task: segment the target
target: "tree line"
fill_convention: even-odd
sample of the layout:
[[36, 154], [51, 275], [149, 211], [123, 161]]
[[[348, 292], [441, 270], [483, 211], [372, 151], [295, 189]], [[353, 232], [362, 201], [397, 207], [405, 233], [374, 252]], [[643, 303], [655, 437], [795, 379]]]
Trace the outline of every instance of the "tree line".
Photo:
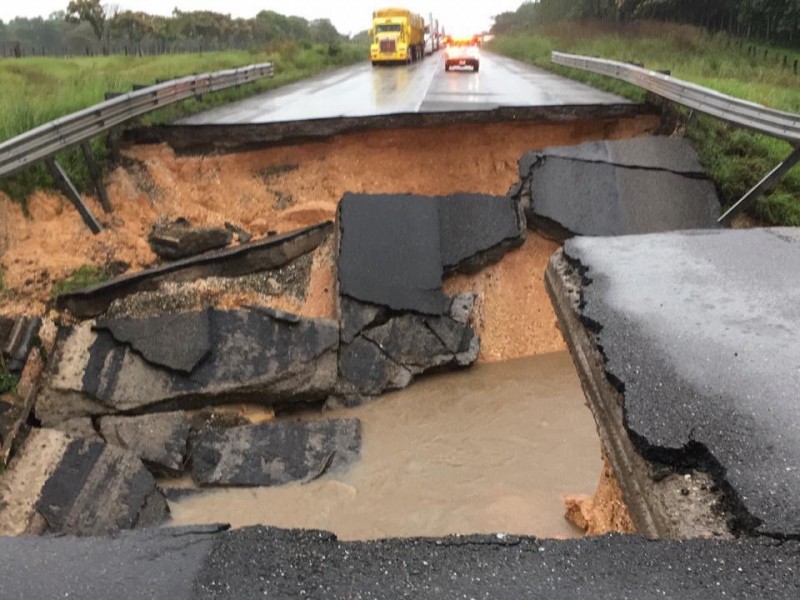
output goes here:
[[54, 12], [46, 18], [16, 18], [6, 23], [0, 20], [0, 44], [3, 56], [110, 54], [155, 54], [233, 49], [245, 50], [257, 46], [291, 40], [303, 44], [337, 44], [348, 39], [339, 33], [328, 19], [307, 20], [300, 17], [285, 16], [265, 9], [251, 19], [233, 18], [229, 15], [206, 11], [182, 11], [175, 9], [170, 16], [151, 15], [141, 12], [123, 11], [101, 4], [99, 0], [71, 0], [64, 11]]
[[714, 31], [724, 31], [732, 35], [762, 40], [796, 47], [800, 46], [800, 0], [540, 0], [524, 2], [516, 11], [503, 13], [496, 16], [492, 33], [499, 34], [516, 32], [561, 21], [594, 19], [621, 22], [639, 19], [648, 19], [696, 25]]

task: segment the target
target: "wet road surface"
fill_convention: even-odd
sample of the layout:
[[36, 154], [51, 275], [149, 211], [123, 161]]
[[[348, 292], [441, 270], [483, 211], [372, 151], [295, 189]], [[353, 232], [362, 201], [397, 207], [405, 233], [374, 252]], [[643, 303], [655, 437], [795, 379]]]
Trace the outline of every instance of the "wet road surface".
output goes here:
[[324, 532], [279, 530], [257, 527], [228, 531], [195, 527], [124, 532], [113, 538], [0, 538], [0, 579], [3, 583], [3, 599], [31, 599], [79, 598], [86, 600], [114, 598], [171, 600], [221, 598], [395, 599], [486, 598], [516, 600], [532, 598], [565, 599], [672, 598], [707, 600], [726, 599], [797, 599], [800, 545], [796, 540], [777, 541], [746, 538], [724, 542], [709, 539], [649, 541], [639, 536], [605, 536], [574, 540], [544, 540], [506, 535], [454, 537], [439, 539], [397, 539], [368, 542], [343, 542]]
[[797, 392], [800, 387], [800, 339], [798, 335], [800, 285], [793, 275], [800, 270], [800, 234], [796, 228], [681, 232], [610, 238], [574, 238], [565, 244], [565, 254], [583, 268], [588, 282], [581, 291], [581, 316], [599, 325], [598, 341], [607, 360], [604, 369], [620, 383], [624, 394], [626, 425], [642, 455], [663, 464], [696, 464], [723, 479], [731, 489], [732, 509], [743, 528], [778, 537], [800, 536], [800, 405]]
[[340, 69], [238, 102], [192, 116], [178, 123], [186, 125], [270, 123], [325, 118], [356, 117], [403, 113], [492, 110], [502, 106], [511, 107], [565, 105], [612, 104], [628, 103], [624, 99], [523, 63], [483, 51], [480, 70], [477, 74], [469, 69], [444, 71], [444, 55], [441, 51], [411, 66], [373, 67], [367, 62]]

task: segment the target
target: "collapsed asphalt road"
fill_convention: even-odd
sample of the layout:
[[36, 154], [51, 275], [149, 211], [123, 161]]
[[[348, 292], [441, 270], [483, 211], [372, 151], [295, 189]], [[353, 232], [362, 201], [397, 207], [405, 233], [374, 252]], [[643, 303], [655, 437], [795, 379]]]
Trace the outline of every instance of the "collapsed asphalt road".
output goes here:
[[599, 600], [624, 598], [741, 599], [796, 599], [800, 591], [800, 542], [748, 539], [724, 542], [697, 539], [686, 541], [649, 541], [637, 536], [607, 536], [566, 541], [547, 540], [503, 535], [454, 537], [433, 539], [393, 539], [370, 542], [339, 542], [331, 533], [309, 530], [300, 531], [255, 527], [227, 532], [212, 526], [123, 533], [113, 538], [0, 538], [0, 574], [4, 599], [49, 599], [72, 597], [88, 600], [123, 596], [128, 599], [273, 598], [353, 599], [440, 598], [446, 597], [498, 599], [552, 598]]
[[722, 490], [724, 507], [732, 513], [734, 531], [765, 534], [779, 538], [800, 538], [800, 403], [796, 400], [800, 382], [800, 339], [797, 335], [800, 289], [797, 280], [786, 275], [800, 271], [800, 234], [797, 229], [704, 231], [609, 238], [577, 238], [565, 244], [563, 258], [556, 256], [551, 266], [567, 263], [577, 274], [571, 285], [578, 286], [580, 305], [570, 309], [571, 300], [556, 292], [556, 271], [547, 271], [556, 302], [565, 310], [576, 310], [605, 358], [604, 373], [624, 399], [624, 424], [637, 450], [649, 461], [678, 469], [696, 468], [710, 473]]

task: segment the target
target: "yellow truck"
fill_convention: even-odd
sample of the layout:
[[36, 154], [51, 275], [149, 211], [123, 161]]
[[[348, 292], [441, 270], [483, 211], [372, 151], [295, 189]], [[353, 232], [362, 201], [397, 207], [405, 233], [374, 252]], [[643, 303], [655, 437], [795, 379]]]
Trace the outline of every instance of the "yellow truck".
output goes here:
[[373, 23], [370, 32], [372, 39], [370, 54], [371, 61], [373, 66], [389, 63], [409, 63], [422, 59], [425, 55], [425, 23], [423, 17], [406, 9], [398, 8], [385, 8], [373, 11]]

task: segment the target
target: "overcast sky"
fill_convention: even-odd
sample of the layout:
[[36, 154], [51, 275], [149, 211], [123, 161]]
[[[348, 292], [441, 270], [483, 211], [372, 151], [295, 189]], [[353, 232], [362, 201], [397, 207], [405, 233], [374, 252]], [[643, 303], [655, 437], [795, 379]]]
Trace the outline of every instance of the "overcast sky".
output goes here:
[[[356, 33], [369, 27], [372, 10], [385, 6], [404, 6], [425, 15], [432, 13], [449, 32], [468, 34], [487, 29], [491, 26], [493, 15], [518, 7], [524, 0], [494, 0], [490, 2], [474, 0], [341, 0], [152, 0], [111, 0], [102, 4], [116, 5], [122, 10], [143, 11], [152, 14], [170, 14], [174, 6], [184, 11], [195, 10], [209, 10], [239, 17], [251, 17], [263, 10], [273, 10], [282, 14], [302, 16], [308, 19], [319, 18], [329, 18], [341, 33], [348, 34]], [[15, 17], [45, 17], [55, 11], [64, 10], [70, 0], [0, 0], [0, 19], [7, 22]]]

